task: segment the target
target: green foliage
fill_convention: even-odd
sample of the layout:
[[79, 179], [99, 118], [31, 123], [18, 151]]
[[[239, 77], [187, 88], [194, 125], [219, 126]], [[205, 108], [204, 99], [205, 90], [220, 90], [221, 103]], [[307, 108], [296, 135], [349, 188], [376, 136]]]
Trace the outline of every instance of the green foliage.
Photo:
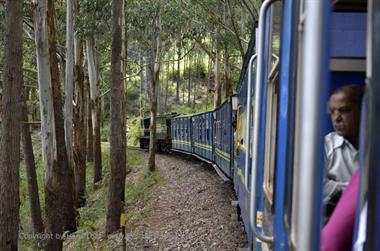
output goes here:
[[[35, 249], [35, 242], [33, 239], [33, 227], [31, 219], [30, 205], [30, 201], [29, 197], [27, 177], [24, 160], [22, 161], [20, 167], [20, 225], [19, 236], [23, 236], [26, 238], [20, 238], [19, 245], [20, 250], [31, 250]], [[45, 219], [45, 211], [44, 180], [44, 176], [43, 163], [41, 151], [40, 146], [35, 144], [34, 151], [35, 149], [35, 158], [37, 181], [39, 192], [39, 197], [40, 201], [42, 218]]]
[[81, 11], [80, 15], [76, 17], [75, 21], [76, 25], [75, 30], [79, 32], [82, 37], [86, 37], [91, 36], [102, 30], [102, 33], [110, 31], [110, 27], [109, 23], [111, 20], [112, 1], [104, 0], [81, 0]]
[[139, 142], [140, 132], [140, 122], [141, 118], [140, 117], [136, 117], [128, 120], [128, 128], [127, 139], [128, 145], [134, 146], [138, 146]]
[[175, 110], [173, 111], [179, 114], [190, 114], [198, 112], [196, 111], [197, 110], [191, 107], [189, 107], [186, 105], [176, 105], [175, 107], [174, 105], [172, 109]]
[[101, 136], [101, 141], [103, 142], [107, 142], [109, 141], [110, 131], [110, 126], [108, 122], [106, 123], [102, 126], [100, 130]]
[[185, 68], [183, 73], [184, 79], [188, 79], [189, 77], [194, 80], [203, 79], [206, 77], [206, 68], [203, 62], [196, 62], [198, 63], [194, 63], [188, 67]]
[[134, 81], [129, 81], [127, 88], [127, 114], [135, 116], [139, 114], [140, 104], [140, 92], [138, 84], [140, 84], [138, 82]]
[[[92, 183], [92, 176], [93, 170], [91, 165], [88, 166], [87, 185], [87, 206], [78, 210], [80, 214], [78, 231], [69, 237], [64, 244], [65, 250], [115, 250], [115, 242], [110, 238], [104, 238], [104, 228], [106, 224], [106, 219], [108, 196], [109, 168], [106, 167], [109, 161], [109, 143], [102, 143], [104, 178], [104, 183], [99, 187], [95, 189]], [[134, 206], [145, 207], [149, 201], [152, 193], [156, 188], [164, 183], [163, 177], [158, 171], [152, 174], [146, 171], [141, 170], [144, 160], [139, 152], [128, 152], [128, 165], [132, 170], [132, 174], [138, 173], [137, 179], [133, 181], [127, 177], [125, 190], [126, 198], [127, 226], [131, 228], [131, 222], [136, 222], [136, 220], [141, 220], [142, 215], [140, 209]], [[130, 228], [127, 232], [131, 233]], [[122, 239], [117, 237], [118, 241]]]

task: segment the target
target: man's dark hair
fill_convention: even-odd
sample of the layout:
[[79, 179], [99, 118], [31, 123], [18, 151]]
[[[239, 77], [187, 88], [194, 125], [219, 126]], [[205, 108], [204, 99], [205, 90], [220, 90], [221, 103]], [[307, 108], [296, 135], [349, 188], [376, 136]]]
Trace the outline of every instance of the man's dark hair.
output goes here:
[[361, 105], [364, 93], [364, 87], [360, 85], [356, 84], [349, 84], [351, 85], [346, 85], [336, 89], [333, 92], [331, 95], [337, 94], [342, 92], [346, 92], [348, 95], [351, 102], [360, 106]]

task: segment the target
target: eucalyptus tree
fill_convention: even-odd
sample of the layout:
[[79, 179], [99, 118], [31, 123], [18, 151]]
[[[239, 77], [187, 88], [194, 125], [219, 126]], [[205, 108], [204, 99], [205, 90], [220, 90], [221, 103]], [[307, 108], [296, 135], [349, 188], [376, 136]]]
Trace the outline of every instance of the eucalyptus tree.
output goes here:
[[21, 100], [19, 95], [22, 90], [22, 81], [23, 77], [22, 66], [22, 34], [22, 1], [6, 0], [5, 5], [5, 35], [4, 58], [3, 83], [3, 92], [2, 103], [3, 111], [1, 114], [0, 163], [0, 204], [1, 208], [0, 213], [0, 250], [18, 250], [19, 211], [19, 169], [20, 155], [19, 150], [20, 146], [21, 110]]
[[[22, 142], [23, 149], [24, 155], [25, 166], [27, 177], [28, 188], [30, 209], [31, 214], [31, 218], [33, 226], [33, 230], [36, 235], [44, 233], [44, 229], [41, 211], [41, 206], [39, 197], [39, 193], [37, 179], [35, 158], [34, 156], [33, 145], [30, 130], [30, 125], [27, 123], [28, 119], [28, 113], [26, 99], [26, 93], [21, 91], [22, 105], [22, 117], [23, 123], [21, 128]], [[41, 241], [37, 239], [36, 241]]]
[[63, 108], [63, 99], [61, 91], [61, 86], [60, 69], [58, 64], [57, 51], [57, 43], [55, 15], [55, 8], [53, 0], [48, 0], [48, 10], [47, 21], [48, 29], [49, 51], [49, 58], [51, 75], [54, 111], [55, 129], [55, 134], [57, 145], [57, 158], [59, 167], [62, 171], [64, 184], [61, 191], [63, 198], [63, 226], [65, 231], [73, 232], [77, 230], [76, 221], [76, 212], [74, 202], [74, 175], [72, 167], [69, 164], [65, 139]]
[[91, 106], [92, 134], [93, 145], [92, 146], [94, 166], [94, 176], [93, 178], [94, 184], [102, 179], [102, 168], [101, 145], [101, 140], [100, 129], [101, 125], [100, 86], [100, 68], [101, 60], [99, 52], [100, 50], [102, 40], [106, 40], [108, 36], [110, 13], [110, 6], [111, 2], [107, 0], [84, 0], [80, 2], [81, 4], [81, 12], [78, 19], [77, 29], [80, 34], [85, 40], [88, 72], [90, 88], [89, 89], [90, 95], [89, 106]]
[[[83, 40], [79, 35], [77, 30], [74, 35], [74, 105], [73, 125], [74, 133], [73, 158], [74, 162], [75, 178], [76, 207], [84, 206], [86, 202], [86, 153], [87, 129], [86, 125], [87, 119], [86, 106], [87, 96], [85, 91], [89, 88], [85, 88], [85, 81], [83, 61], [84, 57], [83, 48]], [[73, 4], [74, 6], [74, 12], [76, 16], [79, 16], [80, 8], [79, 0], [74, 0]]]
[[[240, 68], [235, 66], [241, 64], [245, 54], [248, 42], [247, 37], [252, 31], [250, 28], [257, 19], [257, 15], [256, 11], [257, 1], [247, 1], [243, 0], [237, 1], [226, 0], [222, 1], [218, 0], [197, 0], [193, 1], [181, 0], [186, 6], [184, 9], [189, 17], [190, 25], [192, 28], [192, 37], [210, 58], [213, 64], [214, 94], [214, 106], [218, 106], [221, 102], [221, 90], [222, 84], [220, 81], [222, 77], [221, 70], [224, 69], [224, 76], [226, 96], [232, 93], [232, 83], [231, 76], [239, 73], [235, 71]], [[250, 13], [248, 20], [242, 9]], [[235, 54], [240, 55], [240, 58], [231, 58]], [[220, 64], [223, 58], [223, 66]]]
[[125, 40], [125, 32], [123, 32], [125, 20], [123, 16], [125, 15], [124, 10], [124, 0], [112, 0], [112, 44], [111, 67], [112, 76], [111, 85], [111, 106], [110, 151], [110, 165], [111, 173], [109, 185], [108, 204], [106, 232], [108, 234], [120, 229], [120, 217], [124, 206], [126, 166], [126, 143], [125, 103], [125, 93], [124, 78], [123, 74], [125, 70], [124, 64], [125, 58], [125, 50], [123, 45]]
[[[65, 141], [66, 145], [68, 162], [68, 168], [72, 171], [74, 167], [73, 156], [73, 103], [74, 81], [74, 34], [73, 13], [74, 9], [73, 5], [73, 0], [66, 0], [66, 47], [65, 82], [64, 118]], [[75, 199], [76, 195], [77, 194], [73, 193]]]
[[130, 33], [139, 43], [142, 49], [147, 52], [146, 56], [147, 62], [147, 79], [149, 82], [148, 94], [150, 102], [150, 111], [151, 123], [150, 128], [151, 132], [150, 135], [149, 158], [148, 165], [150, 171], [155, 171], [156, 135], [157, 100], [157, 89], [159, 89], [159, 83], [160, 63], [162, 52], [162, 39], [163, 35], [162, 24], [162, 13], [164, 6], [163, 1], [157, 0], [152, 1], [150, 0], [138, 1], [136, 0], [131, 2], [128, 8], [129, 12], [127, 16], [129, 23], [129, 27], [134, 29]]
[[[38, 77], [40, 100], [41, 122], [41, 131], [42, 151], [45, 174], [45, 199], [46, 221], [46, 233], [53, 237], [62, 234], [63, 229], [61, 209], [63, 205], [61, 190], [63, 183], [61, 175], [62, 170], [59, 167], [57, 159], [57, 144], [55, 134], [55, 128], [54, 111], [52, 87], [52, 81], [50, 67], [47, 17], [48, 13], [48, 0], [37, 0], [34, 2], [35, 18], [36, 53], [37, 57]], [[45, 247], [53, 250], [62, 250], [62, 240], [58, 238], [49, 238]]]

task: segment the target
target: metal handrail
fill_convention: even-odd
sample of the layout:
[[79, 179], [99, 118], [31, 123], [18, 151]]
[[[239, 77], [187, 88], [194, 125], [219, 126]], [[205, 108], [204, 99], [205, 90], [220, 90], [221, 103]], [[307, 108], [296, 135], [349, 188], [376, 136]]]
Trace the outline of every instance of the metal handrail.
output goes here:
[[315, 245], [319, 242], [321, 220], [318, 213], [320, 205], [319, 199], [316, 195], [322, 191], [322, 183], [315, 179], [320, 175], [321, 169], [319, 165], [320, 155], [323, 150], [321, 139], [321, 126], [319, 121], [321, 117], [321, 106], [326, 105], [321, 103], [324, 95], [323, 89], [326, 84], [323, 74], [327, 71], [325, 62], [329, 55], [325, 51], [325, 47], [328, 42], [325, 38], [326, 25], [325, 21], [328, 14], [326, 1], [305, 0], [305, 27], [303, 36], [302, 57], [302, 68], [301, 95], [300, 139], [299, 143], [301, 147], [297, 162], [298, 166], [299, 174], [296, 181], [299, 185], [295, 200], [297, 209], [300, 212], [295, 215], [296, 233], [294, 245], [299, 250], [307, 250], [314, 251], [319, 250], [319, 245]]
[[257, 55], [258, 54], [254, 54], [250, 59], [249, 61], [248, 68], [248, 77], [247, 98], [247, 110], [246, 131], [246, 137], [247, 143], [245, 159], [244, 179], [244, 183], [247, 190], [248, 190], [248, 170], [249, 164], [250, 148], [250, 144], [251, 130], [250, 131], [251, 122], [250, 124], [251, 118], [251, 104], [252, 100], [251, 95], [252, 87], [251, 83], [252, 69], [252, 64], [255, 59], [256, 59]]
[[265, 45], [264, 47], [265, 37], [265, 21], [267, 12], [269, 8], [272, 4], [279, 0], [266, 0], [262, 5], [260, 10], [259, 23], [259, 29], [258, 33], [259, 35], [257, 55], [257, 61], [255, 89], [255, 102], [254, 123], [253, 146], [253, 150], [251, 182], [251, 188], [250, 199], [251, 203], [250, 212], [250, 223], [255, 237], [264, 242], [269, 243], [273, 243], [274, 237], [263, 234], [258, 232], [256, 228], [257, 227], [255, 222], [256, 216], [256, 191], [257, 179], [258, 157], [258, 150], [259, 146], [258, 142], [260, 117], [261, 91], [261, 85], [264, 81], [263, 67], [264, 67], [264, 53]]

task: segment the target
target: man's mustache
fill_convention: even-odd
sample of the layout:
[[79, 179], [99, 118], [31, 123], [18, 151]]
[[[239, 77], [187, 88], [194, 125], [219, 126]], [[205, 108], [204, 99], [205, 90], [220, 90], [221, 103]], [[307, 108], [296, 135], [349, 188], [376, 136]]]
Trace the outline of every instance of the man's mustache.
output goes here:
[[343, 124], [339, 123], [338, 124], [334, 124], [334, 128], [338, 130], [344, 129], [347, 127]]

